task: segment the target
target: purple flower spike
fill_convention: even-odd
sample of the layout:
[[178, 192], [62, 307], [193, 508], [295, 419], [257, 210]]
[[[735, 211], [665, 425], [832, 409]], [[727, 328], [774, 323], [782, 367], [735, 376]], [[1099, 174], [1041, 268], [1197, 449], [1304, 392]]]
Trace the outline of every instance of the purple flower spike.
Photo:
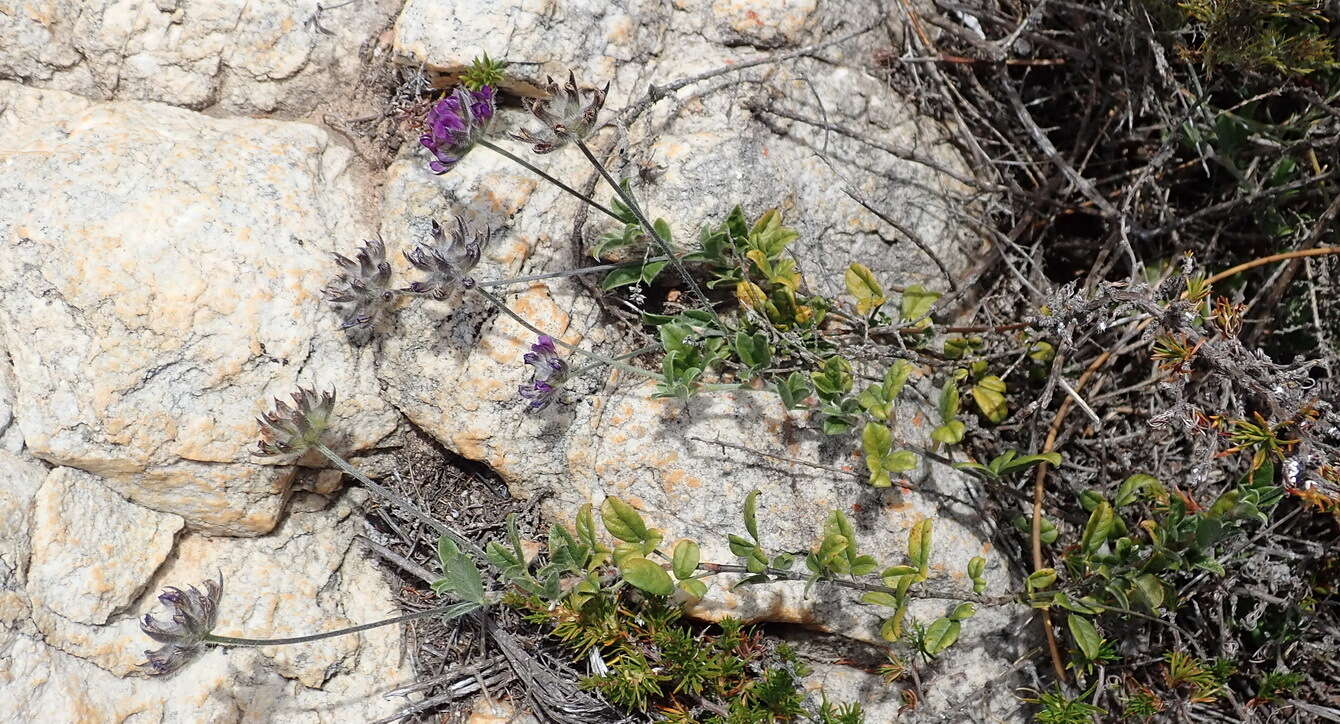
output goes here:
[[535, 369], [530, 384], [521, 386], [519, 390], [520, 396], [529, 401], [529, 406], [532, 411], [539, 411], [548, 406], [555, 398], [568, 373], [568, 364], [558, 355], [553, 339], [547, 335], [540, 335], [536, 344], [532, 345], [530, 352], [524, 355], [523, 361]]
[[434, 160], [429, 163], [430, 169], [437, 174], [445, 173], [461, 160], [471, 147], [488, 132], [495, 114], [495, 93], [492, 87], [484, 86], [473, 92], [460, 86], [450, 95], [432, 105], [424, 120], [425, 132], [420, 138], [420, 143], [433, 154]]
[[222, 576], [218, 581], [205, 580], [202, 591], [191, 585], [185, 590], [174, 587], [166, 587], [158, 599], [170, 612], [170, 618], [162, 621], [146, 613], [140, 623], [141, 630], [156, 641], [165, 645], [158, 649], [145, 651], [147, 659], [141, 667], [151, 675], [158, 676], [169, 674], [179, 669], [199, 652], [206, 637], [216, 624], [218, 605], [222, 592]]

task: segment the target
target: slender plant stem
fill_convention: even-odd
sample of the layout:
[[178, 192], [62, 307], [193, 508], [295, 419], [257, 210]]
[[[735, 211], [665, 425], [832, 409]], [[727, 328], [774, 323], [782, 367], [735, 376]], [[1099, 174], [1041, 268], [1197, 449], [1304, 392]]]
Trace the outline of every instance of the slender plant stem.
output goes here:
[[[657, 351], [662, 348], [658, 345], [648, 345], [618, 356], [613, 358], [614, 361], [620, 361]], [[599, 367], [605, 366], [606, 362], [593, 362], [578, 369], [570, 374], [568, 378], [576, 378]]]
[[570, 270], [566, 270], [498, 280], [479, 282], [477, 286], [490, 287], [503, 286], [511, 284], [596, 273], [624, 268], [639, 266], [660, 261], [666, 261], [669, 257], [661, 256], [634, 261], [600, 265]]
[[[989, 597], [969, 592], [949, 591], [934, 591], [913, 589], [906, 592], [909, 598], [954, 600], [971, 602], [986, 606], [998, 606], [1016, 604], [1023, 605], [1020, 596], [1012, 595]], [[886, 593], [897, 596], [897, 590], [887, 586], [851, 580], [833, 578], [820, 580], [822, 582], [858, 591]], [[754, 573], [743, 565], [711, 563], [699, 563], [698, 569], [711, 573]], [[807, 581], [811, 576], [797, 572], [769, 567], [761, 572], [776, 579], [794, 581]]]
[[576, 139], [575, 143], [625, 205], [633, 212], [643, 229], [657, 244], [661, 249], [662, 253], [668, 257], [679, 273], [705, 307], [716, 318], [716, 312], [710, 301], [666, 240], [662, 238], [645, 215], [633, 195], [616, 182], [605, 167], [595, 156], [581, 139]]
[[[664, 382], [664, 378], [660, 374], [590, 352], [575, 345], [570, 344], [556, 337], [551, 337], [555, 343], [595, 362], [616, 367], [623, 370], [655, 380]], [[530, 331], [538, 335], [548, 335], [512, 310], [496, 296], [477, 285], [473, 289], [506, 315]]]
[[383, 620], [332, 631], [295, 637], [267, 639], [255, 639], [207, 634], [203, 640], [210, 643], [238, 646], [264, 646], [298, 644], [354, 633], [445, 613], [452, 609], [460, 606], [460, 604], [452, 604]]
[[443, 535], [447, 535], [481, 559], [485, 556], [484, 551], [460, 534], [422, 511], [410, 501], [392, 491], [388, 488], [372, 480], [333, 451], [322, 442], [317, 442], [313, 447], [345, 473], [356, 479], [367, 488], [387, 501], [407, 515], [427, 525]]
[[562, 190], [584, 202], [616, 220], [622, 222], [623, 220], [620, 216], [610, 209], [552, 176], [524, 159], [497, 145], [485, 139], [480, 139], [478, 144], [487, 148], [529, 170]]

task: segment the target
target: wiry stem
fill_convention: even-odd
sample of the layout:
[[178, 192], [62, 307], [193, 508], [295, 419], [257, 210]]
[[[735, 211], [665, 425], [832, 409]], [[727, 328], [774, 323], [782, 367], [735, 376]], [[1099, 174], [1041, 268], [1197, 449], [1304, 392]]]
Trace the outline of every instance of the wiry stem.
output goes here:
[[480, 139], [478, 144], [489, 149], [527, 169], [564, 191], [620, 222], [624, 221], [618, 214], [591, 198], [562, 182], [529, 162], [505, 149], [485, 139]]
[[600, 265], [570, 270], [564, 270], [520, 277], [478, 282], [478, 286], [488, 287], [503, 286], [512, 284], [581, 275], [645, 265], [650, 263], [669, 260], [664, 256], [657, 256], [642, 260]]
[[[555, 343], [595, 362], [616, 367], [620, 369], [655, 380], [664, 382], [664, 378], [660, 374], [590, 352], [575, 345], [570, 344], [556, 337], [551, 337]], [[477, 285], [473, 289], [509, 317], [530, 331], [538, 335], [550, 336], [520, 316], [494, 295]]]
[[662, 238], [644, 214], [636, 199], [620, 185], [613, 178], [605, 167], [595, 156], [581, 139], [576, 139], [575, 143], [620, 199], [635, 215], [644, 232], [653, 239], [660, 248], [663, 254], [667, 256], [698, 299], [715, 318], [716, 312], [710, 301], [666, 240]]
[[[953, 600], [970, 602], [985, 606], [998, 606], [1023, 603], [1018, 595], [990, 597], [963, 591], [937, 591], [914, 589], [908, 591], [906, 595], [912, 598]], [[822, 582], [858, 591], [887, 593], [895, 596], [899, 593], [895, 588], [861, 581], [832, 578], [820, 580]], [[699, 564], [698, 569], [711, 573], [753, 573], [746, 566], [705, 562]], [[773, 578], [792, 581], [807, 581], [811, 576], [797, 572], [769, 567], [761, 572]]]
[[319, 440], [313, 447], [341, 470], [357, 480], [365, 487], [381, 497], [405, 514], [427, 525], [443, 535], [447, 535], [481, 559], [485, 557], [484, 551], [460, 534], [422, 511], [410, 501], [371, 479], [349, 463]]
[[256, 639], [207, 634], [203, 640], [210, 643], [237, 646], [267, 646], [297, 644], [345, 635], [440, 614], [456, 617], [474, 609], [478, 604], [464, 605], [457, 603], [448, 606], [444, 606], [383, 620], [332, 631], [295, 637], [267, 639]]

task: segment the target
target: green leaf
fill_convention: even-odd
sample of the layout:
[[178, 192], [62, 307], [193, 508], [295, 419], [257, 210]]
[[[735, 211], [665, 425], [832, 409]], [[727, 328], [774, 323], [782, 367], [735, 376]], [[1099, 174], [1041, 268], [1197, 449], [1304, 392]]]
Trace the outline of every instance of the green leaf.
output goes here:
[[931, 434], [931, 438], [935, 441], [945, 445], [955, 445], [962, 441], [966, 430], [966, 425], [962, 421], [956, 420], [952, 420], [944, 424], [936, 427]]
[[504, 576], [510, 580], [525, 577], [525, 572], [522, 559], [514, 556], [512, 552], [496, 541], [491, 541], [486, 548], [486, 556], [490, 564], [502, 572]]
[[1104, 500], [1093, 510], [1081, 536], [1080, 543], [1081, 548], [1085, 553], [1092, 554], [1098, 551], [1106, 540], [1113, 527], [1114, 508]]
[[629, 556], [620, 561], [619, 568], [625, 580], [630, 584], [648, 593], [666, 596], [671, 595], [675, 589], [674, 583], [665, 570], [653, 562], [643, 557], [637, 556]]
[[464, 601], [480, 604], [484, 603], [484, 588], [480, 574], [472, 559], [461, 551], [450, 537], [443, 535], [438, 540], [438, 553], [444, 576], [433, 584], [434, 591], [448, 591]]
[[1008, 413], [1007, 403], [1004, 394], [1007, 385], [998, 377], [993, 375], [989, 375], [980, 379], [977, 384], [972, 387], [971, 393], [978, 408], [986, 419], [993, 423], [1000, 423], [1007, 417]]
[[627, 266], [612, 270], [602, 281], [600, 285], [601, 290], [608, 291], [619, 287], [641, 282], [643, 279], [643, 266]]
[[1061, 453], [1054, 452], [1047, 452], [1039, 454], [1017, 457], [1011, 456], [1009, 460], [1003, 462], [997, 469], [998, 474], [1002, 476], [1008, 475], [1033, 466], [1037, 464], [1045, 462], [1055, 467], [1060, 465], [1062, 461]]
[[681, 540], [674, 549], [672, 559], [672, 569], [676, 578], [683, 580], [693, 576], [700, 561], [700, 547], [696, 542], [689, 540]]
[[668, 264], [668, 260], [651, 261], [642, 265], [640, 271], [640, 282], [650, 285], [654, 280]]
[[578, 536], [586, 545], [594, 550], [599, 546], [597, 537], [592, 508], [591, 504], [587, 503], [581, 506], [575, 520], [575, 525]]
[[735, 351], [740, 361], [751, 370], [756, 371], [767, 367], [771, 362], [771, 351], [766, 335], [760, 332], [750, 335], [743, 332], [738, 332], [735, 337], [734, 342]]
[[909, 532], [907, 553], [909, 559], [918, 570], [917, 580], [924, 581], [929, 577], [929, 564], [932, 542], [932, 519], [924, 518], [916, 523]]
[[968, 575], [973, 584], [974, 593], [980, 594], [986, 587], [986, 582], [983, 575], [986, 562], [985, 558], [980, 556], [976, 556], [969, 560], [967, 568]]
[[937, 406], [942, 423], [948, 423], [955, 420], [960, 407], [960, 396], [956, 382], [952, 378], [947, 380], [942, 387]]
[[898, 608], [898, 601], [890, 594], [885, 592], [875, 591], [866, 593], [860, 598], [860, 602], [875, 605], [879, 605], [891, 608]]
[[[1049, 544], [1054, 543], [1057, 539], [1059, 534], [1054, 524], [1044, 516], [1040, 522], [1040, 540], [1044, 543]], [[1022, 515], [1018, 515], [1013, 518], [1012, 522], [1015, 528], [1022, 533], [1031, 536], [1031, 519]]]
[[886, 297], [882, 287], [875, 278], [872, 272], [864, 265], [854, 262], [845, 270], [844, 279], [848, 293], [856, 299], [858, 312], [863, 316], [867, 316], [885, 303]]
[[883, 390], [885, 400], [891, 402], [899, 396], [913, 369], [913, 365], [905, 359], [897, 359], [886, 371], [883, 380]]
[[776, 390], [786, 409], [791, 410], [803, 407], [805, 398], [809, 396], [811, 389], [806, 376], [800, 372], [792, 372], [788, 377], [776, 383]]
[[707, 585], [700, 580], [696, 579], [681, 580], [678, 585], [682, 590], [690, 596], [696, 599], [700, 599], [706, 595], [707, 591]]
[[668, 243], [672, 242], [672, 235], [670, 226], [666, 220], [662, 218], [657, 218], [652, 225], [655, 232], [662, 240]]
[[892, 441], [892, 432], [883, 424], [875, 422], [867, 422], [862, 431], [862, 446], [867, 467], [870, 474], [869, 483], [876, 487], [887, 487], [891, 485], [884, 463], [884, 457], [889, 452]]
[[937, 292], [928, 291], [920, 285], [913, 285], [906, 288], [903, 294], [901, 305], [901, 313], [904, 321], [912, 322], [926, 315], [930, 310], [934, 303], [941, 295]]
[[934, 656], [942, 652], [954, 643], [957, 639], [961, 629], [960, 622], [944, 618], [938, 618], [926, 630], [923, 644], [925, 652], [929, 655]]
[[1044, 568], [1036, 571], [1028, 576], [1026, 580], [1026, 585], [1030, 591], [1037, 591], [1044, 590], [1052, 585], [1057, 579], [1057, 574], [1055, 570], [1051, 568]]
[[918, 568], [914, 566], [902, 565], [896, 565], [885, 569], [880, 575], [883, 579], [895, 578], [918, 573]]
[[1146, 572], [1135, 579], [1135, 591], [1137, 598], [1149, 608], [1152, 612], [1157, 613], [1163, 604], [1165, 596], [1165, 590], [1163, 582], [1156, 576]]
[[1089, 661], [1095, 661], [1101, 652], [1103, 640], [1094, 626], [1087, 618], [1076, 614], [1068, 614], [1067, 623], [1071, 636], [1084, 656]]
[[977, 612], [974, 604], [970, 602], [963, 602], [956, 606], [948, 617], [952, 621], [961, 621], [971, 617]]
[[811, 378], [816, 390], [823, 399], [831, 401], [850, 392], [853, 381], [850, 362], [839, 356], [829, 358], [823, 362], [820, 370], [811, 373]]
[[899, 450], [888, 455], [884, 460], [885, 469], [891, 472], [906, 472], [915, 469], [919, 461], [916, 454], [907, 450]]
[[636, 510], [616, 497], [608, 496], [601, 505], [601, 514], [606, 530], [614, 537], [626, 542], [641, 542], [647, 539], [648, 531], [642, 518]]
[[748, 557], [756, 547], [755, 543], [738, 535], [732, 534], [728, 534], [728, 543], [732, 554], [738, 557]]
[[1118, 489], [1115, 500], [1115, 506], [1119, 508], [1132, 503], [1143, 490], [1150, 487], [1159, 485], [1158, 480], [1153, 476], [1141, 473], [1137, 473], [1126, 478]]
[[747, 494], [743, 510], [744, 523], [747, 531], [756, 543], [761, 541], [758, 531], [756, 515], [757, 511], [757, 500], [761, 491], [756, 489]]

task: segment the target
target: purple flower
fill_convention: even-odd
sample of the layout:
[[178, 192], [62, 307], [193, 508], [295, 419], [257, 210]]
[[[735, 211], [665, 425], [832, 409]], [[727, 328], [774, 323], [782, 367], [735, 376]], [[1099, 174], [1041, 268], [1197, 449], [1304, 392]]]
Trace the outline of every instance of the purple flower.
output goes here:
[[147, 661], [141, 666], [156, 676], [170, 674], [183, 666], [197, 653], [216, 622], [218, 604], [222, 591], [222, 577], [218, 581], [208, 580], [203, 582], [204, 592], [190, 585], [185, 591], [175, 587], [166, 587], [158, 600], [170, 610], [170, 620], [161, 621], [146, 613], [139, 626], [145, 634], [165, 645], [158, 649], [145, 651]]
[[548, 406], [555, 398], [568, 373], [568, 364], [558, 355], [553, 339], [546, 335], [540, 335], [536, 344], [532, 345], [530, 352], [524, 355], [523, 359], [525, 363], [532, 366], [534, 370], [530, 384], [519, 387], [519, 393], [522, 398], [529, 400], [529, 406], [532, 411], [539, 411]]
[[487, 133], [495, 114], [495, 93], [491, 86], [482, 86], [478, 91], [470, 91], [460, 86], [450, 95], [432, 105], [425, 118], [425, 132], [420, 139], [420, 143], [433, 154], [435, 159], [428, 165], [435, 174], [443, 174], [455, 165], [475, 143]]
[[374, 324], [378, 316], [390, 305], [394, 298], [394, 291], [390, 288], [391, 268], [385, 259], [385, 245], [379, 240], [365, 242], [364, 247], [353, 260], [337, 253], [333, 255], [336, 262], [343, 270], [323, 291], [327, 299], [341, 317], [342, 324], [354, 345], [362, 345], [370, 341]]
[[459, 290], [472, 288], [476, 282], [469, 274], [479, 261], [487, 234], [483, 232], [472, 233], [462, 217], [458, 216], [456, 227], [449, 240], [440, 224], [433, 220], [431, 230], [433, 240], [431, 244], [421, 244], [405, 254], [407, 261], [417, 269], [427, 274], [426, 280], [413, 282], [404, 291], [414, 294], [426, 295], [438, 299], [447, 299]]
[[293, 408], [276, 398], [273, 410], [265, 412], [258, 419], [261, 437], [256, 454], [263, 456], [277, 456], [303, 452], [319, 444], [322, 433], [329, 427], [331, 414], [336, 397], [335, 390], [319, 393], [303, 387], [291, 395], [294, 402]]
[[549, 77], [546, 82], [547, 98], [528, 102], [531, 113], [543, 124], [535, 130], [522, 129], [510, 135], [515, 139], [531, 145], [534, 152], [540, 154], [552, 152], [572, 139], [583, 139], [593, 131], [597, 117], [605, 101], [609, 86], [608, 82], [603, 89], [578, 89], [574, 75], [570, 72], [567, 84], [561, 84]]

